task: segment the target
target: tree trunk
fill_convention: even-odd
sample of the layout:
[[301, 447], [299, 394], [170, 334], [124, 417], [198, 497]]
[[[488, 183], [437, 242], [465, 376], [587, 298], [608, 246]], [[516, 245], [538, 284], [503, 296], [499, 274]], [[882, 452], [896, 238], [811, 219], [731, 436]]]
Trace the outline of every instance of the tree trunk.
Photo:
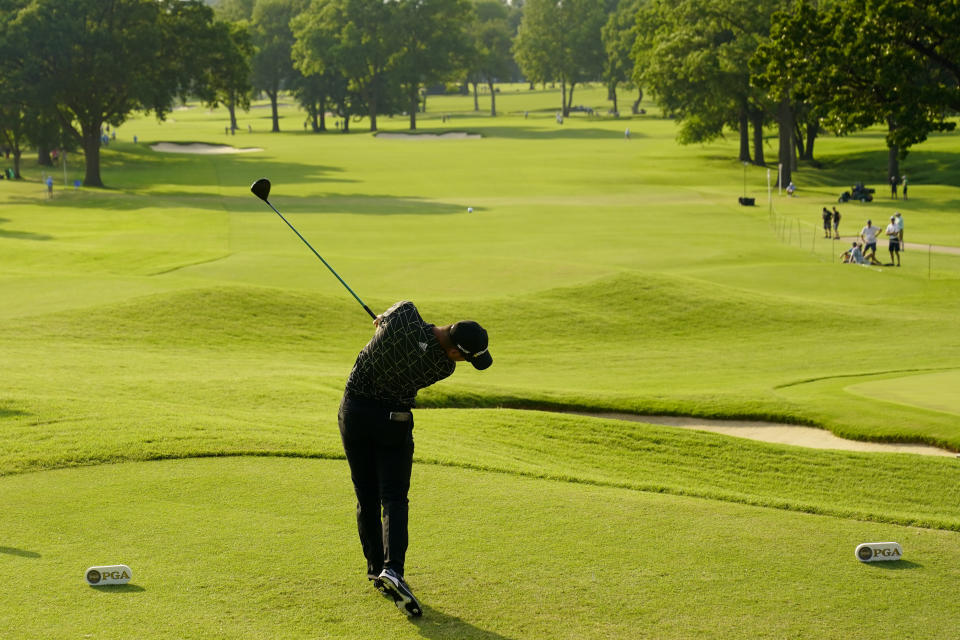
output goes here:
[[575, 82], [571, 82], [570, 85], [568, 95], [568, 102], [566, 112], [567, 115], [571, 111], [573, 104], [573, 98], [574, 92]]
[[474, 112], [479, 112], [478, 87], [478, 82], [472, 82], [473, 86]]
[[271, 132], [280, 132], [279, 124], [278, 105], [278, 90], [271, 91], [266, 91], [271, 101], [272, 117], [272, 128]]
[[568, 117], [569, 115], [566, 96], [567, 92], [567, 88], [566, 81], [562, 80], [561, 84], [562, 94], [562, 106], [561, 113], [564, 118]]
[[238, 127], [236, 117], [236, 106], [235, 99], [231, 96], [228, 100], [226, 105], [228, 109], [230, 121], [230, 126], [232, 131], [236, 131]]
[[85, 155], [85, 176], [83, 182], [83, 186], [88, 187], [104, 187], [100, 173], [100, 146], [101, 142], [100, 137], [101, 122], [92, 122], [82, 125], [82, 144]]
[[750, 115], [750, 118], [753, 129], [753, 145], [754, 149], [753, 154], [754, 158], [753, 160], [754, 164], [761, 166], [765, 165], [764, 142], [763, 134], [764, 116], [764, 111], [761, 109], [753, 109]]
[[748, 115], [746, 106], [741, 106], [738, 117], [739, 147], [739, 160], [746, 163], [751, 162], [749, 147], [749, 138]]
[[806, 155], [804, 159], [812, 163], [817, 166], [819, 166], [814, 157], [814, 143], [819, 131], [819, 122], [815, 119], [808, 123], [806, 133]]
[[416, 130], [416, 115], [419, 108], [418, 91], [418, 86], [413, 86], [410, 90], [408, 95], [409, 101], [409, 130]]
[[22, 152], [17, 148], [12, 152], [14, 163], [13, 170], [14, 168], [14, 178], [18, 180], [22, 179], [20, 167], [21, 163]]
[[53, 163], [51, 157], [50, 150], [46, 144], [38, 144], [38, 164], [42, 166], [52, 167]]
[[494, 82], [491, 78], [488, 82], [488, 86], [490, 91], [491, 99], [491, 116], [496, 118], [496, 104], [495, 95]]
[[888, 151], [888, 183], [889, 185], [892, 179], [896, 179], [899, 183], [899, 177], [900, 173], [899, 166], [899, 149], [898, 145], [894, 144], [889, 146]]
[[608, 87], [608, 99], [612, 100], [613, 106], [612, 111], [618, 115], [618, 108], [617, 93], [616, 89], [617, 85], [617, 82], [612, 82]]
[[638, 96], [636, 100], [632, 105], [632, 115], [638, 115], [640, 110], [639, 104], [641, 104], [643, 97], [643, 90], [640, 88], [638, 88]]
[[800, 123], [795, 120], [794, 125], [794, 140], [797, 151], [797, 156], [801, 159], [805, 159], [806, 155], [806, 150], [804, 145], [805, 139]]
[[319, 116], [318, 131], [323, 132], [327, 131], [325, 122], [326, 102], [326, 95], [318, 101], [318, 118]]
[[780, 165], [780, 187], [784, 188], [791, 182], [794, 157], [793, 130], [793, 112], [789, 99], [785, 97], [781, 99], [778, 111], [779, 127], [779, 147], [778, 158]]

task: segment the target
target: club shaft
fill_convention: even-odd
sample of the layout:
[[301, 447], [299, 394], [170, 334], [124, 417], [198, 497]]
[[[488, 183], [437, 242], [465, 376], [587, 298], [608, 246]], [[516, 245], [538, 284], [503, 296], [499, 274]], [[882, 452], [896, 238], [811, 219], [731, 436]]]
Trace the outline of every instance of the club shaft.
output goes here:
[[263, 199], [270, 207], [304, 243], [352, 295], [356, 300], [370, 316], [371, 318], [376, 319], [376, 315], [359, 297], [320, 254], [314, 248], [303, 236], [268, 200]]

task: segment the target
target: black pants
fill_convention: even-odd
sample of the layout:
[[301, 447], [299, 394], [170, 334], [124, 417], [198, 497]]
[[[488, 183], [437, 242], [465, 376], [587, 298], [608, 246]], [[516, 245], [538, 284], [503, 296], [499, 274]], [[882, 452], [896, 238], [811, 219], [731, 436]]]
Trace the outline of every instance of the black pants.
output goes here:
[[339, 427], [357, 499], [357, 525], [363, 551], [367, 561], [368, 575], [378, 575], [383, 568], [391, 568], [402, 576], [408, 540], [408, 498], [414, 449], [412, 413], [402, 408], [393, 409], [395, 418], [409, 417], [408, 421], [391, 419], [391, 410], [367, 401], [344, 396], [338, 415]]

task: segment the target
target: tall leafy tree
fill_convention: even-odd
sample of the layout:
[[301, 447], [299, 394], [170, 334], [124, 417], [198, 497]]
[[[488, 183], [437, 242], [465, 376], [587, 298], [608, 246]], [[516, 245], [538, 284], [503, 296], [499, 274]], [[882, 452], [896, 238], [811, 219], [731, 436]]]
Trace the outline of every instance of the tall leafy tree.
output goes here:
[[397, 0], [395, 29], [398, 34], [396, 54], [391, 64], [391, 76], [398, 82], [403, 93], [409, 115], [410, 129], [416, 129], [416, 115], [419, 109], [421, 87], [443, 80], [452, 75], [462, 64], [466, 50], [466, 36], [465, 31], [470, 7], [466, 0]]
[[475, 3], [470, 33], [472, 45], [468, 76], [474, 81], [475, 110], [478, 110], [476, 83], [483, 82], [488, 86], [491, 102], [491, 115], [496, 117], [496, 94], [494, 84], [497, 80], [503, 81], [509, 78], [513, 71], [513, 58], [511, 52], [513, 40], [513, 28], [510, 23], [510, 8], [501, 0], [480, 0]]
[[[646, 0], [621, 0], [614, 11], [610, 13], [601, 33], [606, 56], [603, 76], [607, 84], [609, 98], [613, 101], [613, 111], [618, 113], [617, 90], [619, 85], [631, 82], [634, 68], [633, 49], [636, 38], [636, 20], [639, 9]], [[633, 106], [632, 113], [637, 113], [643, 95], [642, 86], [637, 86], [639, 95]]]
[[349, 54], [339, 38], [338, 24], [335, 18], [336, 7], [323, 0], [312, 4], [309, 9], [293, 20], [291, 24], [295, 39], [292, 53], [295, 67], [302, 75], [295, 87], [295, 96], [308, 112], [313, 130], [317, 132], [326, 130], [325, 113], [327, 103], [333, 105], [337, 114], [343, 118], [344, 126], [343, 131], [348, 133], [354, 98], [348, 90], [348, 80], [344, 70], [347, 62], [342, 58]]
[[295, 80], [296, 74], [291, 56], [294, 38], [290, 24], [293, 18], [306, 8], [308, 0], [258, 0], [253, 8], [250, 28], [255, 52], [252, 59], [252, 83], [254, 88], [266, 93], [271, 102], [272, 132], [280, 132], [278, 102], [280, 92]]
[[216, 4], [214, 8], [218, 16], [222, 19], [229, 22], [235, 22], [248, 21], [252, 18], [253, 10], [256, 0], [219, 0]]
[[298, 38], [304, 43], [299, 50], [299, 67], [314, 72], [323, 69], [335, 69], [347, 82], [345, 105], [346, 117], [363, 109], [370, 118], [370, 131], [377, 131], [377, 118], [380, 108], [390, 103], [391, 80], [390, 72], [400, 48], [399, 40], [397, 3], [366, 0], [314, 0], [302, 19], [296, 22]]
[[253, 50], [250, 34], [246, 22], [218, 22], [214, 26], [215, 41], [213, 42], [212, 65], [208, 70], [207, 82], [214, 91], [214, 100], [208, 103], [211, 107], [221, 103], [227, 106], [231, 131], [235, 131], [237, 127], [236, 108], [248, 110], [250, 106], [250, 97], [252, 86], [250, 81]]
[[[947, 109], [957, 103], [957, 80], [941, 57], [924, 55], [918, 47], [906, 44], [908, 37], [884, 15], [921, 24], [928, 15], [913, 3], [902, 0], [879, 4], [872, 1], [868, 4], [846, 1], [820, 6], [802, 2], [776, 16], [768, 45], [759, 47], [753, 63], [759, 82], [783, 92], [791, 89], [796, 96], [816, 105], [825, 128], [840, 135], [876, 124], [887, 125], [888, 173], [891, 177], [899, 176], [899, 161], [913, 145], [923, 141], [931, 131], [952, 129], [956, 124], [947, 119]], [[943, 53], [950, 49], [949, 43], [940, 43]]]
[[107, 3], [96, 0], [72, 0], [67, 7], [61, 0], [33, 0], [10, 17], [5, 30], [6, 45], [10, 54], [5, 61], [10, 80], [16, 85], [31, 88], [30, 94], [36, 105], [53, 105], [64, 129], [78, 141], [84, 150], [86, 167], [84, 182], [85, 186], [103, 186], [100, 170], [100, 151], [102, 128], [105, 124], [119, 126], [133, 110], [154, 111], [161, 119], [172, 106], [174, 98], [189, 89], [208, 96], [202, 71], [210, 66], [208, 43], [212, 41], [213, 12], [198, 1], [156, 0], [117, 0]]
[[740, 139], [740, 161], [751, 161], [749, 127], [752, 120], [755, 133], [753, 162], [763, 163], [762, 134], [764, 115], [768, 106], [765, 93], [751, 86], [748, 62], [753, 52], [769, 31], [770, 18], [779, 0], [682, 0], [676, 4], [650, 3], [642, 8], [637, 21], [637, 39], [635, 45], [635, 78], [651, 89], [664, 111], [679, 118], [681, 125], [678, 137], [682, 143], [702, 142], [721, 136], [727, 126], [739, 132]]
[[524, 6], [524, 13], [514, 45], [516, 59], [528, 79], [535, 82], [559, 81], [561, 85], [562, 113], [567, 116], [572, 105], [574, 88], [577, 83], [601, 77], [605, 56], [601, 34], [601, 30], [606, 21], [605, 3], [601, 0], [527, 0]]

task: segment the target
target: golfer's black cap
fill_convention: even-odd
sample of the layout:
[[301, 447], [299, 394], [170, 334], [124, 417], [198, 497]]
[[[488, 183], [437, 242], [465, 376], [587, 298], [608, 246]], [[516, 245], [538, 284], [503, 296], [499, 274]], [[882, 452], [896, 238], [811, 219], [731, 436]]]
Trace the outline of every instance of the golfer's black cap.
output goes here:
[[473, 321], [468, 320], [458, 322], [452, 325], [449, 334], [452, 342], [464, 357], [468, 361], [478, 370], [484, 370], [492, 364], [492, 357], [488, 350], [488, 335], [481, 325]]

